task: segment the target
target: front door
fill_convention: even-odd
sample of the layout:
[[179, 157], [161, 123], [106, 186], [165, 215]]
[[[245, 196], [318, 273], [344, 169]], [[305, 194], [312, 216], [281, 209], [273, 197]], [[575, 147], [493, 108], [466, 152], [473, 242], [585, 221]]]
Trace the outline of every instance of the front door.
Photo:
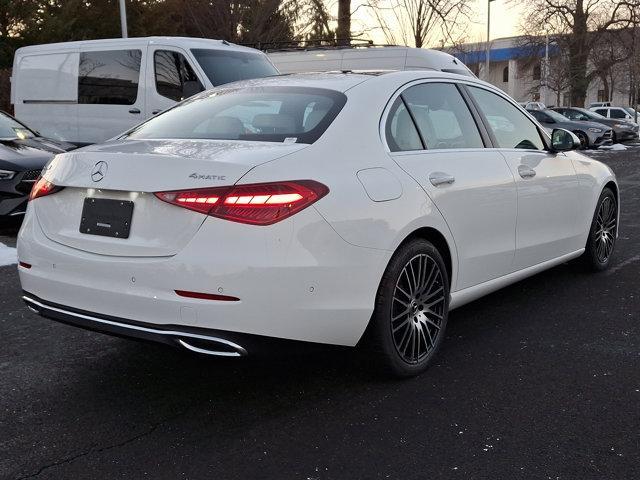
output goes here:
[[516, 238], [516, 253], [513, 266], [516, 271], [578, 250], [585, 246], [580, 244], [583, 234], [578, 223], [580, 208], [580, 186], [572, 162], [565, 154], [549, 152], [536, 125], [518, 108], [502, 96], [483, 88], [469, 86], [468, 90], [477, 103], [488, 124], [499, 152], [504, 156], [515, 179], [518, 193], [518, 204]]

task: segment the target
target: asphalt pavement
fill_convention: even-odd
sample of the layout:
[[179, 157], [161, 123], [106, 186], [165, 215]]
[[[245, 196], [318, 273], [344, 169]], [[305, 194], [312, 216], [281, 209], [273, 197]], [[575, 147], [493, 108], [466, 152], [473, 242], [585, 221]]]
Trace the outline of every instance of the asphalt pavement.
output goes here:
[[[619, 241], [611, 270], [600, 274], [586, 274], [572, 264], [562, 265], [458, 309], [451, 313], [447, 337], [436, 363], [424, 375], [408, 380], [384, 380], [369, 369], [366, 356], [346, 350], [225, 361], [196, 356], [166, 347], [130, 341], [73, 328], [38, 317], [24, 307], [15, 266], [0, 267], [0, 478], [5, 479], [355, 479], [640, 479], [640, 146], [627, 151], [591, 153], [613, 167], [620, 181], [623, 210]], [[0, 227], [0, 243], [14, 244], [17, 225]]]

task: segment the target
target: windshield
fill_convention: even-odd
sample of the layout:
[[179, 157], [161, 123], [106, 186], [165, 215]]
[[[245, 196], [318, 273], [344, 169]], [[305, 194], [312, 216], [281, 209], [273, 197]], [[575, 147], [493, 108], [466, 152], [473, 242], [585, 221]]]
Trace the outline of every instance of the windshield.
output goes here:
[[32, 138], [36, 136], [34, 132], [12, 118], [0, 112], [0, 139], [8, 140]]
[[550, 117], [557, 122], [570, 122], [570, 119], [569, 119], [563, 115], [555, 111], [547, 109], [548, 110], [544, 110], [544, 113], [548, 115]]
[[340, 92], [316, 88], [294, 87], [253, 87], [247, 88], [214, 90], [206, 92], [190, 99], [137, 127], [128, 134], [128, 138], [139, 139], [213, 139], [302, 143], [312, 143], [320, 137], [342, 108], [346, 101], [346, 96]]
[[266, 77], [280, 74], [277, 70], [270, 62], [265, 55], [258, 53], [235, 51], [229, 51], [205, 49], [192, 49], [191, 51], [209, 79], [214, 86], [218, 86], [223, 84], [241, 80]]
[[624, 109], [632, 116], [635, 116], [636, 112], [633, 108], [629, 107], [625, 107]]

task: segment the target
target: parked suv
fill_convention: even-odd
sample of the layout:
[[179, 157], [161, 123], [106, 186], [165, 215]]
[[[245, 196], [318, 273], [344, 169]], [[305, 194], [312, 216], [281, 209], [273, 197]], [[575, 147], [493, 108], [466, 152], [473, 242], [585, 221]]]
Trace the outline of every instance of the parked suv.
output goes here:
[[636, 125], [635, 121], [636, 113], [634, 109], [627, 107], [612, 107], [610, 106], [606, 107], [593, 107], [589, 109], [607, 118], [615, 119], [630, 122]]
[[21, 48], [16, 51], [13, 68], [11, 101], [14, 105], [16, 117], [32, 126], [47, 136], [80, 144], [96, 143], [109, 139], [154, 115], [203, 90], [234, 81], [275, 75], [279, 73], [265, 54], [260, 51], [216, 40], [178, 37], [150, 37], [145, 38], [113, 39], [38, 45]]
[[542, 125], [550, 130], [560, 128], [572, 131], [580, 140], [583, 149], [590, 148], [597, 148], [604, 145], [612, 145], [613, 130], [608, 126], [594, 122], [576, 122], [551, 109], [543, 110], [528, 110], [529, 113], [539, 121]]
[[593, 111], [577, 107], [555, 107], [553, 110], [565, 116], [571, 120], [579, 122], [596, 122], [613, 128], [613, 135], [612, 139], [614, 143], [638, 138], [638, 125], [628, 122], [607, 118]]

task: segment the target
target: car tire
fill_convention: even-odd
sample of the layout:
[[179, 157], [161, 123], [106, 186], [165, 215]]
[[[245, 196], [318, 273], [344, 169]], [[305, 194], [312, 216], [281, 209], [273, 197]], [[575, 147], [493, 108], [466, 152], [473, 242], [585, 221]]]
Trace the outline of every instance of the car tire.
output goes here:
[[609, 266], [614, 252], [617, 236], [618, 210], [616, 197], [613, 191], [606, 187], [601, 194], [594, 213], [584, 254], [581, 259], [583, 264], [588, 270], [597, 272], [606, 270]]
[[377, 366], [385, 373], [398, 377], [407, 377], [416, 375], [426, 370], [443, 340], [448, 317], [449, 301], [449, 280], [447, 270], [442, 256], [432, 243], [418, 238], [406, 242], [395, 252], [386, 269], [377, 292], [375, 308], [368, 331], [369, 345], [373, 351]]
[[580, 131], [575, 131], [574, 134], [579, 138], [581, 145], [580, 149], [584, 150], [589, 148], [589, 139], [587, 135], [584, 132]]

